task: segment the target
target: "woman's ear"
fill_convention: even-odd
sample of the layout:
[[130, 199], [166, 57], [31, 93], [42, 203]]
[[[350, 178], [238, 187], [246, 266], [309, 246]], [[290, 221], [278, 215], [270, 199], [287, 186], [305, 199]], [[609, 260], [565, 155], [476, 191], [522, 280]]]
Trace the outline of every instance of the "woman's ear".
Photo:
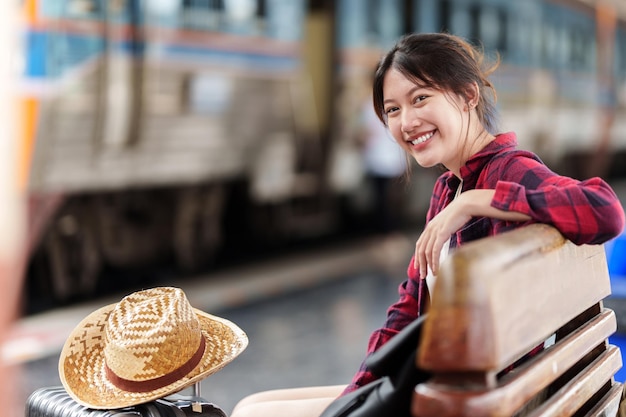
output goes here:
[[468, 110], [474, 109], [478, 104], [480, 97], [480, 90], [478, 85], [475, 81], [467, 86], [465, 93], [466, 104]]

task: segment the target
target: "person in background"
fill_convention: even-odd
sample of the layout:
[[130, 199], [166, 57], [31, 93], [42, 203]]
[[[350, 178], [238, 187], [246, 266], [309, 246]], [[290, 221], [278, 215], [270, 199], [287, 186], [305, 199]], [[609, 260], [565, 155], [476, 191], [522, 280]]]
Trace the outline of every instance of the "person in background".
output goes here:
[[[597, 177], [582, 181], [559, 175], [551, 170], [533, 153], [518, 149], [515, 132], [499, 133], [496, 121], [495, 90], [488, 77], [497, 67], [498, 61], [490, 66], [486, 65], [483, 54], [460, 37], [441, 33], [406, 35], [383, 57], [377, 68], [373, 84], [373, 106], [378, 117], [404, 151], [424, 168], [439, 166], [446, 168], [434, 185], [424, 229], [416, 241], [414, 254], [408, 265], [408, 277], [399, 287], [399, 300], [389, 307], [386, 322], [371, 335], [366, 355], [372, 354], [425, 311], [429, 292], [436, 278], [442, 258], [451, 250], [473, 240], [495, 235], [532, 223], [549, 223], [575, 244], [601, 244], [620, 234], [625, 224], [624, 211], [615, 193], [605, 181]], [[348, 385], [278, 390], [255, 394], [244, 399], [235, 407], [232, 417], [254, 416], [280, 417], [319, 416], [334, 399], [379, 378], [363, 365]]]

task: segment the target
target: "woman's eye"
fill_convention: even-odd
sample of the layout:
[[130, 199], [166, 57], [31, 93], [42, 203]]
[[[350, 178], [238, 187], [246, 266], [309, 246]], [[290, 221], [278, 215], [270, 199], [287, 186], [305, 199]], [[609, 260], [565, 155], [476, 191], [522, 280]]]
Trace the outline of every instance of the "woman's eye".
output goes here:
[[419, 95], [414, 98], [414, 103], [419, 103], [427, 99], [427, 96], [425, 95]]
[[397, 111], [398, 108], [396, 107], [388, 107], [390, 108], [386, 108], [384, 112], [385, 112], [386, 115], [388, 115], [396, 111]]

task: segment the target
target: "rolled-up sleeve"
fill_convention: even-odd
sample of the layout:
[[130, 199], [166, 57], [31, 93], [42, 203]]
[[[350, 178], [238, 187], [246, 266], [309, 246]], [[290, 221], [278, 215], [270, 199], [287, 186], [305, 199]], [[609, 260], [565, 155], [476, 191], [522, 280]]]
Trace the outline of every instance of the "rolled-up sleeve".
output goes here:
[[[491, 205], [496, 208], [507, 211], [514, 211], [528, 215], [536, 222], [551, 224], [561, 231], [564, 236], [576, 244], [596, 244], [603, 243], [620, 234], [624, 227], [625, 220], [624, 209], [612, 188], [603, 180], [597, 177], [582, 181], [557, 175], [535, 160], [523, 158], [513, 162], [514, 169], [504, 175], [505, 179], [497, 182]], [[516, 172], [524, 172], [523, 178], [513, 178]], [[514, 165], [524, 163], [524, 171]]]

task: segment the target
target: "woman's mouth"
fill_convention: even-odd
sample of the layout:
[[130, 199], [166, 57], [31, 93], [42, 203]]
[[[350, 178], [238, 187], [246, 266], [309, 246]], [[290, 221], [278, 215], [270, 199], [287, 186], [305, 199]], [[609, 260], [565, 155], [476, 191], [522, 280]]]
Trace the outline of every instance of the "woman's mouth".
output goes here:
[[423, 143], [430, 139], [435, 133], [435, 130], [433, 130], [433, 131], [426, 133], [413, 140], [412, 140], [408, 142], [415, 146]]

